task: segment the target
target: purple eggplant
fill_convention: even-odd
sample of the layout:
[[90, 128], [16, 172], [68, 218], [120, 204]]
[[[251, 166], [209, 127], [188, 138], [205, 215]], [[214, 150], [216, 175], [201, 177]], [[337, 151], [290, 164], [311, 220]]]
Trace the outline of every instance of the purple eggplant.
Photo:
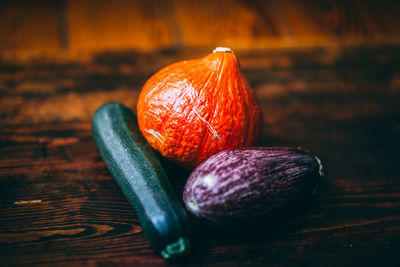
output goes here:
[[279, 147], [253, 147], [222, 151], [212, 156], [203, 162], [192, 172], [185, 185], [183, 195], [183, 200], [186, 207], [195, 217], [212, 222], [233, 222], [255, 219], [287, 206], [315, 193], [317, 187], [323, 175], [321, 161], [309, 152], [297, 148]]

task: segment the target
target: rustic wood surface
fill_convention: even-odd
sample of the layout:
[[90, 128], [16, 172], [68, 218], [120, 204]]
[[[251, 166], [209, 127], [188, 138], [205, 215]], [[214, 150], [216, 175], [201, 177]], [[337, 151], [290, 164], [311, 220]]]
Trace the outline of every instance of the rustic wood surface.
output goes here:
[[[210, 51], [201, 49], [170, 49], [153, 53], [123, 52], [99, 53], [89, 62], [34, 61], [22, 63], [0, 60], [0, 266], [33, 265], [82, 265], [181, 266], [399, 266], [400, 230], [400, 46], [361, 46], [331, 47], [322, 48], [277, 50], [241, 51], [237, 53], [246, 76], [255, 89], [264, 113], [264, 128], [260, 145], [299, 146], [309, 149], [319, 156], [324, 164], [326, 177], [316, 198], [305, 206], [287, 211], [279, 217], [269, 219], [258, 224], [234, 229], [217, 230], [194, 224], [194, 244], [192, 254], [179, 262], [166, 262], [155, 254], [146, 242], [135, 214], [111, 177], [95, 146], [90, 129], [90, 120], [96, 108], [106, 101], [120, 101], [134, 110], [139, 91], [147, 78], [158, 69], [177, 60], [203, 56]], [[179, 195], [188, 173], [168, 162], [162, 161]]]
[[226, 46], [236, 49], [312, 46], [342, 42], [347, 43], [400, 43], [400, 3], [396, 0], [365, 1], [359, 0], [267, 0], [217, 0], [118, 0], [108, 1], [86, 0], [41, 0], [37, 1], [25, 0], [1, 0], [0, 5], [0, 55], [22, 59], [47, 56], [80, 57], [88, 53], [110, 50], [129, 49], [148, 51], [177, 46]]

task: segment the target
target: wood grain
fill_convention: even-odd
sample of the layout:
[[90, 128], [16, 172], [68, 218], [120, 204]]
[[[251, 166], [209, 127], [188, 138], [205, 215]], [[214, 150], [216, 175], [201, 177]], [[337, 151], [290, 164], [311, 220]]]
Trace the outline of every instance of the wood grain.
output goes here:
[[94, 53], [111, 50], [125, 50], [154, 51], [167, 48], [228, 46], [236, 50], [241, 50], [289, 47], [311, 47], [336, 44], [368, 44], [372, 43], [391, 44], [400, 42], [400, 19], [398, 15], [400, 11], [400, 3], [394, 0], [370, 1], [351, 0], [347, 1], [290, 0], [278, 1], [262, 1], [258, 0], [246, 1], [235, 0], [231, 1], [224, 0], [218, 1], [205, 0], [199, 1], [170, 0], [166, 1], [154, 0], [142, 0], [132, 1], [128, 0], [104, 1], [82, 0], [39, 1], [35, 2], [2, 0], [0, 4], [0, 56], [8, 58], [23, 60], [46, 57], [78, 58], [85, 59]]
[[141, 50], [152, 49], [174, 44], [173, 30], [168, 19], [171, 5], [168, 1], [128, 1], [120, 0], [111, 2], [99, 1], [78, 1], [70, 0], [68, 4], [69, 23], [71, 44], [71, 49], [76, 50], [88, 48], [95, 50], [108, 49], [121, 49], [129, 47]]
[[[108, 172], [92, 140], [90, 122], [94, 110], [104, 102], [114, 100], [123, 102], [134, 110], [139, 90], [149, 76], [163, 66], [181, 59], [203, 56], [210, 51], [199, 49], [162, 50], [156, 53], [140, 53], [133, 51], [99, 53], [89, 62], [64, 62], [43, 60], [24, 63], [2, 60], [0, 67], [0, 266], [52, 265], [64, 265], [205, 266], [339, 266], [397, 266], [400, 262], [397, 256], [400, 246], [400, 167], [399, 163], [400, 137], [400, 48], [396, 46], [350, 46], [325, 48], [246, 51], [238, 53], [245, 75], [254, 88], [264, 111], [264, 131], [259, 144], [269, 146], [301, 146], [312, 151], [320, 157], [324, 165], [326, 177], [316, 198], [300, 208], [286, 210], [282, 215], [262, 221], [255, 225], [232, 229], [212, 229], [194, 222], [194, 247], [191, 256], [177, 262], [166, 262], [155, 254], [145, 240], [135, 213], [121, 193]], [[177, 193], [181, 194], [188, 172], [162, 159], [164, 165]]]
[[29, 53], [35, 53], [37, 54], [44, 51], [53, 51], [59, 49], [59, 39], [57, 25], [57, 15], [56, 15], [54, 2], [50, 0], [37, 2], [33, 1], [0, 1], [0, 51], [11, 51], [11, 52], [24, 54]]

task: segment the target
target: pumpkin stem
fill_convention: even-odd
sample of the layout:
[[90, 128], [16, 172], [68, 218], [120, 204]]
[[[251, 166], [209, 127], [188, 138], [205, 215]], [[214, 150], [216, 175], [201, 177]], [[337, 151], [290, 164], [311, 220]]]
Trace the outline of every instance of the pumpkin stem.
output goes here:
[[213, 51], [213, 53], [220, 52], [229, 52], [233, 53], [233, 52], [230, 48], [226, 47], [216, 47]]

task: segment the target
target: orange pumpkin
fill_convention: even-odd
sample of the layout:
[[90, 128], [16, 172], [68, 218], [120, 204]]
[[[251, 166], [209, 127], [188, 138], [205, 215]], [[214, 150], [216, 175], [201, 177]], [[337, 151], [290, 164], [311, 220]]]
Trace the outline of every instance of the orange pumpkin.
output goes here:
[[140, 94], [137, 106], [137, 113], [140, 130], [152, 147], [157, 150], [165, 157], [189, 169], [193, 169], [206, 158], [222, 150], [251, 145], [255, 142], [259, 135], [262, 122], [260, 108], [256, 100], [253, 90], [242, 73], [236, 55], [228, 48], [216, 48], [212, 53], [203, 58], [178, 62], [168, 66], [153, 75], [145, 84]]

